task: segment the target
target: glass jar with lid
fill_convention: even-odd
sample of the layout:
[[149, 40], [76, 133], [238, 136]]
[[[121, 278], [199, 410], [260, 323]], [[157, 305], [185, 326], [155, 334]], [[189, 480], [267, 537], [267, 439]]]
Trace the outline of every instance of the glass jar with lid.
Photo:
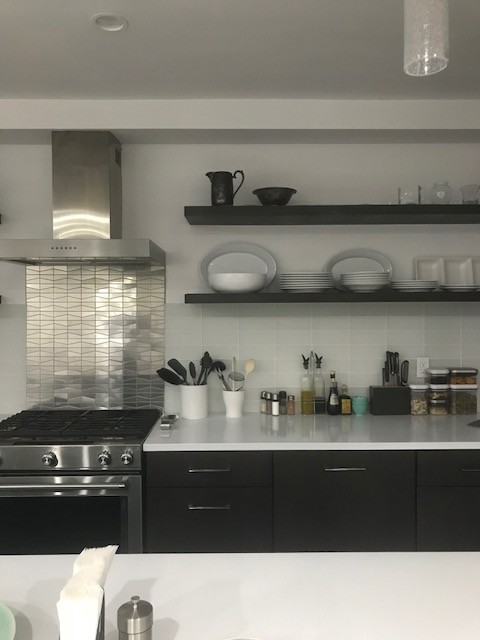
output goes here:
[[430, 399], [429, 397], [428, 404], [428, 413], [431, 415], [441, 416], [448, 415], [448, 399]]
[[427, 394], [428, 400], [444, 400], [448, 401], [449, 393], [449, 384], [428, 384], [429, 388]]
[[454, 415], [472, 415], [477, 413], [477, 395], [478, 385], [474, 384], [475, 385], [450, 385], [450, 413]]
[[459, 367], [455, 368], [449, 368], [449, 380], [450, 384], [459, 385], [473, 385], [477, 384], [477, 379], [478, 369], [476, 368]]
[[427, 392], [429, 388], [429, 384], [409, 384], [410, 392], [410, 399], [411, 415], [428, 415], [428, 407]]
[[431, 201], [432, 204], [449, 204], [451, 200], [452, 196], [452, 189], [447, 180], [442, 182], [434, 182], [434, 183], [430, 191]]
[[431, 384], [449, 384], [449, 368], [427, 368], [426, 373], [428, 377], [428, 382]]

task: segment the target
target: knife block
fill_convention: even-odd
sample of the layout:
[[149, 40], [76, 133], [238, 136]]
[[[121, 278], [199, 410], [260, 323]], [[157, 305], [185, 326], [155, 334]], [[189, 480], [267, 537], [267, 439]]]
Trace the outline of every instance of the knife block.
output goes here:
[[392, 387], [382, 386], [370, 386], [370, 414], [375, 415], [403, 415], [410, 414], [411, 409], [410, 400], [410, 389], [406, 386], [396, 386]]

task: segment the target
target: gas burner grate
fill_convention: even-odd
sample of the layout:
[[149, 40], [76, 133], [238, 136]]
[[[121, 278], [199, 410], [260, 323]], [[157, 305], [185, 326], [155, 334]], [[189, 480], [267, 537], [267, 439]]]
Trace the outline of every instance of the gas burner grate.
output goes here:
[[64, 443], [70, 440], [87, 439], [105, 439], [114, 440], [140, 439], [146, 437], [162, 413], [157, 409], [133, 409], [129, 410], [48, 410], [44, 411], [26, 410], [12, 416], [0, 422], [0, 439], [16, 437], [24, 439], [41, 440], [57, 438]]

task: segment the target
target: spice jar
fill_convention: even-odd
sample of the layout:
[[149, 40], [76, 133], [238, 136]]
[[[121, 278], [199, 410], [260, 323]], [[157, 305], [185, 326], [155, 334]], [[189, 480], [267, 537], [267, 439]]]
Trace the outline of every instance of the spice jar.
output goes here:
[[461, 367], [459, 368], [449, 368], [449, 380], [450, 384], [457, 385], [473, 385], [477, 384], [477, 379], [478, 369], [472, 368]]
[[290, 415], [295, 415], [295, 396], [293, 395], [288, 395], [287, 406], [287, 414]]
[[278, 395], [279, 397], [279, 405], [280, 415], [286, 415], [287, 413], [287, 396], [286, 391], [281, 390], [283, 391], [279, 391]]
[[121, 605], [117, 612], [117, 618], [118, 636], [119, 640], [152, 640], [153, 612], [152, 606], [148, 601], [141, 600], [139, 596], [132, 596], [130, 601]]
[[454, 415], [472, 415], [477, 413], [477, 395], [478, 385], [450, 385], [450, 413]]
[[449, 380], [449, 368], [436, 368], [438, 369], [431, 368], [427, 368], [426, 373], [428, 377], [429, 384], [448, 384]]
[[410, 392], [410, 399], [411, 415], [428, 415], [428, 409], [427, 392], [430, 386], [426, 384], [409, 384]]
[[430, 415], [443, 416], [448, 414], [448, 399], [428, 399], [428, 411]]

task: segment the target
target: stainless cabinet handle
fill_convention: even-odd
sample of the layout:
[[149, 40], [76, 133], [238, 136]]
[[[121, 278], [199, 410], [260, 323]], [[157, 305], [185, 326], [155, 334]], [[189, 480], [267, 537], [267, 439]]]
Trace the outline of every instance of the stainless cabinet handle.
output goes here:
[[463, 472], [480, 472], [480, 468], [460, 468], [460, 471]]
[[226, 473], [231, 471], [231, 467], [226, 467], [224, 468], [189, 468], [188, 471], [190, 473]]
[[217, 506], [209, 505], [197, 505], [189, 504], [188, 507], [189, 510], [229, 510], [231, 509], [231, 505], [229, 504]]
[[77, 490], [100, 489], [124, 489], [127, 485], [122, 483], [116, 484], [89, 484], [85, 483], [83, 484], [79, 483], [79, 484], [22, 484], [0, 484], [0, 489], [13, 490], [42, 490], [60, 492], [64, 490]]
[[368, 469], [365, 467], [334, 467], [332, 468], [324, 468], [325, 473], [326, 472], [350, 472], [361, 471], [365, 471]]

